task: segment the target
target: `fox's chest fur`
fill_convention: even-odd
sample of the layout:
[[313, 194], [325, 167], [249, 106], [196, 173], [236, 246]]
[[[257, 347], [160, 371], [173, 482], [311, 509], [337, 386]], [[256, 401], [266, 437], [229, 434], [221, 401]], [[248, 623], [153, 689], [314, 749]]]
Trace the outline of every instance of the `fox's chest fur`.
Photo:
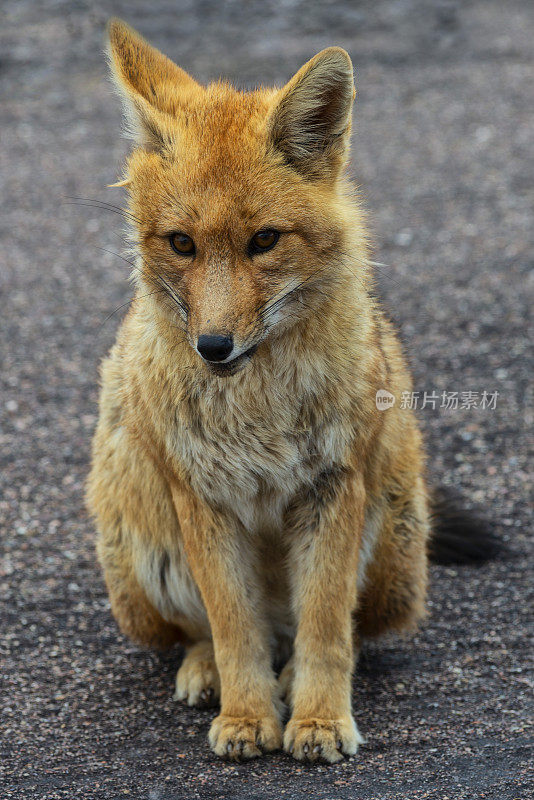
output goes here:
[[252, 397], [248, 390], [246, 399], [239, 387], [221, 385], [215, 381], [210, 390], [188, 400], [186, 409], [181, 408], [176, 415], [176, 428], [168, 439], [167, 446], [187, 471], [194, 491], [209, 503], [236, 514], [247, 531], [258, 533], [281, 528], [285, 509], [293, 496], [303, 487], [312, 485], [317, 474], [329, 468], [342, 454], [346, 440], [345, 430], [337, 417], [318, 414], [312, 426], [304, 420], [304, 392], [298, 384], [292, 388], [267, 384], [263, 396]]

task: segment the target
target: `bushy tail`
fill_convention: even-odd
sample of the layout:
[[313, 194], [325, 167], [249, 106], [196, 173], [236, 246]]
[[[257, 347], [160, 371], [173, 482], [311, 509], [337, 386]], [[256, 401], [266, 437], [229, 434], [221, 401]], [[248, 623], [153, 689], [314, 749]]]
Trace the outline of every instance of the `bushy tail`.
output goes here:
[[433, 521], [433, 531], [429, 544], [429, 558], [433, 563], [445, 565], [482, 563], [494, 559], [506, 551], [502, 542], [495, 534], [490, 524], [478, 511], [467, 511], [460, 495], [447, 487], [441, 487], [434, 490], [431, 497], [431, 510]]

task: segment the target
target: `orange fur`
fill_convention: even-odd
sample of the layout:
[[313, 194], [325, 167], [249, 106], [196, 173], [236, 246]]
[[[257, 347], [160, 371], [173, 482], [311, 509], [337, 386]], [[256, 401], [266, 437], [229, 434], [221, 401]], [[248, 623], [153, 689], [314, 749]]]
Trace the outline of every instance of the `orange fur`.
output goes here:
[[[238, 759], [283, 746], [298, 759], [335, 761], [356, 750], [361, 739], [352, 718], [350, 686], [354, 659], [353, 621], [364, 636], [413, 627], [424, 612], [428, 518], [421, 439], [413, 414], [396, 406], [382, 413], [376, 409], [375, 393], [384, 387], [398, 396], [412, 385], [396, 336], [373, 298], [364, 214], [344, 175], [354, 92], [351, 62], [343, 49], [329, 48], [308, 62], [284, 88], [243, 93], [222, 82], [202, 87], [119, 20], [110, 24], [110, 62], [137, 144], [129, 159], [123, 183], [128, 186], [136, 264], [136, 297], [103, 368], [99, 418], [87, 499], [99, 526], [99, 553], [117, 620], [125, 632], [149, 645], [185, 637], [190, 645], [177, 678], [177, 698], [193, 703], [221, 699], [221, 711], [211, 727], [210, 742], [216, 753]], [[236, 358], [225, 365], [206, 364], [196, 350], [199, 335], [232, 335]], [[279, 241], [267, 252], [252, 252], [249, 243], [257, 231], [278, 230]], [[168, 238], [177, 231], [194, 241], [194, 257], [176, 254]], [[292, 657], [277, 683], [272, 663], [276, 653]], [[292, 716], [282, 734], [280, 693], [290, 701]]]

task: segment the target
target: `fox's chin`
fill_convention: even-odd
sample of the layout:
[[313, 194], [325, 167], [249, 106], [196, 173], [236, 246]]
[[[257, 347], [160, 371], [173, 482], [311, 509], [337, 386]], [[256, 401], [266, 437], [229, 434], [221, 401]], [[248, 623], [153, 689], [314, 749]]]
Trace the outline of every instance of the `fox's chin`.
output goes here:
[[219, 364], [215, 363], [206, 362], [206, 366], [211, 373], [219, 377], [231, 377], [244, 369], [251, 360], [255, 353], [258, 347], [257, 343], [250, 348], [229, 362]]

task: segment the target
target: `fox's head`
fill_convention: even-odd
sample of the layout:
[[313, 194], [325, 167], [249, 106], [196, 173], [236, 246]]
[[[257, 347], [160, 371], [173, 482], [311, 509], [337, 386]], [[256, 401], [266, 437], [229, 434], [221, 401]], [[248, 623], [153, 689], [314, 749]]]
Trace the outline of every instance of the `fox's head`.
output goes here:
[[347, 247], [347, 195], [343, 172], [347, 154], [354, 89], [352, 66], [348, 54], [339, 47], [325, 49], [305, 64], [284, 88], [241, 92], [222, 82], [203, 87], [120, 20], [110, 21], [110, 61], [114, 79], [125, 101], [127, 117], [137, 145], [129, 158], [124, 182], [130, 192], [130, 209], [140, 266], [136, 279], [158, 310], [192, 346], [209, 369], [220, 375], [232, 374], [247, 363], [261, 343], [281, 334], [308, 313], [319, 313], [339, 273]]

